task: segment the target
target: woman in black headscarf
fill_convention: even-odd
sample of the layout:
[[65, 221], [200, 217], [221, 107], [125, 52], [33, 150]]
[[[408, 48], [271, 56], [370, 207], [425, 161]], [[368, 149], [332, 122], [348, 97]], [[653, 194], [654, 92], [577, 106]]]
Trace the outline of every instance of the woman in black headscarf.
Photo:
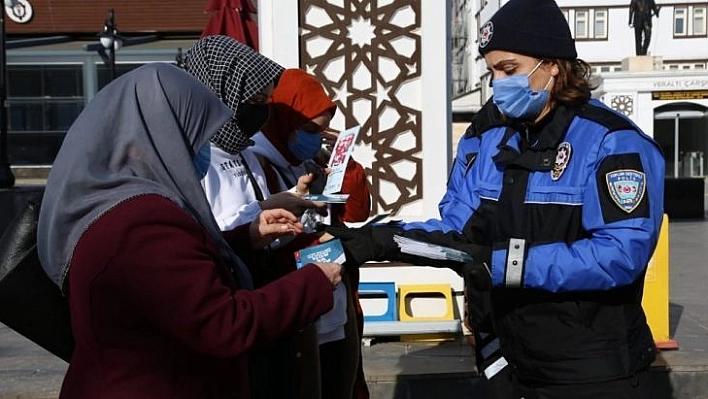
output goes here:
[[252, 347], [294, 332], [332, 307], [332, 286], [340, 281], [340, 266], [332, 263], [314, 264], [256, 291], [249, 291], [252, 283], [246, 268], [231, 249], [261, 243], [270, 236], [300, 231], [294, 215], [282, 210], [266, 211], [249, 226], [221, 234], [198, 181], [203, 170], [199, 154], [211, 137], [233, 114], [210, 90], [185, 72], [166, 64], [149, 64], [119, 78], [96, 95], [69, 130], [49, 176], [39, 221], [38, 249], [43, 268], [68, 297], [76, 346], [61, 392], [61, 398], [247, 398], [249, 392], [245, 352]]

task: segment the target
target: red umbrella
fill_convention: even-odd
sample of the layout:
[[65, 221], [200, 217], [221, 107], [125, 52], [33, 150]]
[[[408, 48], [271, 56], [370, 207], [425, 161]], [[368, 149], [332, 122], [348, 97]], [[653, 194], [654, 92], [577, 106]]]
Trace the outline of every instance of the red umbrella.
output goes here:
[[202, 38], [211, 35], [226, 35], [242, 42], [258, 51], [258, 32], [257, 21], [253, 18], [256, 14], [256, 9], [250, 0], [209, 0], [205, 10], [211, 12], [211, 16], [201, 35]]

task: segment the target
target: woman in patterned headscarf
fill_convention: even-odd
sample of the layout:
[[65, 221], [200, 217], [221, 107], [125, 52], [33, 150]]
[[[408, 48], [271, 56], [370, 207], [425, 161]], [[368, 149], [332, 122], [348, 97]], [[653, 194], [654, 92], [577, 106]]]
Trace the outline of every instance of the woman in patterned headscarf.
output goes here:
[[228, 106], [234, 111], [233, 117], [214, 136], [211, 141], [216, 145], [229, 153], [236, 154], [254, 143], [249, 138], [258, 131], [268, 118], [268, 100], [275, 84], [283, 70], [281, 66], [231, 37], [216, 35], [199, 40], [186, 54], [184, 68], [207, 86]]
[[[212, 139], [208, 171], [202, 183], [218, 224], [222, 230], [228, 230], [256, 219], [262, 209], [284, 208], [299, 216], [308, 208], [324, 208], [323, 204], [314, 203], [288, 192], [271, 194], [265, 186], [263, 171], [254, 153], [248, 148], [254, 142], [250, 139], [268, 119], [269, 110], [268, 101], [274, 86], [283, 70], [281, 66], [242, 43], [230, 37], [217, 35], [203, 38], [187, 51], [184, 68], [214, 91], [221, 100], [234, 111], [234, 116]], [[250, 65], [247, 70], [243, 65]]]
[[255, 345], [263, 345], [304, 327], [332, 307], [332, 290], [342, 267], [333, 263], [311, 264], [264, 288], [252, 292], [250, 274], [231, 248], [250, 250], [244, 243], [266, 240], [268, 234], [281, 234], [288, 229], [300, 230], [294, 215], [281, 211], [263, 212], [258, 221], [239, 230], [221, 234], [199, 183], [201, 167], [196, 154], [233, 114], [210, 90], [182, 70], [170, 65], [159, 63], [146, 65], [118, 78], [96, 95], [70, 128], [55, 161], [46, 186], [38, 227], [38, 253], [45, 272], [67, 294], [76, 346], [61, 391], [60, 398], [250, 398], [249, 377], [244, 354]]

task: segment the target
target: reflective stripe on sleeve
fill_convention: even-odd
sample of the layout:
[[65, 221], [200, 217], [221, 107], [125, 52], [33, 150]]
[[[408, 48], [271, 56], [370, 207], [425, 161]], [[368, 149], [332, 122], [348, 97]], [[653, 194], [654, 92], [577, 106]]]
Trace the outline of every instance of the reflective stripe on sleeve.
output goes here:
[[489, 380], [500, 371], [509, 364], [507, 362], [504, 357], [501, 357], [498, 359], [484, 370], [485, 377]]
[[506, 272], [505, 287], [521, 287], [524, 268], [525, 240], [512, 238], [509, 243], [506, 267]]

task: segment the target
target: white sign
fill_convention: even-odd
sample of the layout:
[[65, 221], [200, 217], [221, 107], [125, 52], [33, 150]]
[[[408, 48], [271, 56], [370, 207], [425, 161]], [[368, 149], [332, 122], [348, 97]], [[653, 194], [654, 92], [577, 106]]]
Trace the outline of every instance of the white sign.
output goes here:
[[654, 81], [652, 86], [656, 89], [665, 90], [677, 90], [704, 89], [708, 88], [708, 79], [704, 78], [685, 78], [683, 79], [671, 79]]
[[31, 4], [26, 0], [4, 0], [5, 8], [5, 12], [8, 17], [13, 21], [17, 23], [22, 24], [29, 22], [33, 16], [33, 10]]

